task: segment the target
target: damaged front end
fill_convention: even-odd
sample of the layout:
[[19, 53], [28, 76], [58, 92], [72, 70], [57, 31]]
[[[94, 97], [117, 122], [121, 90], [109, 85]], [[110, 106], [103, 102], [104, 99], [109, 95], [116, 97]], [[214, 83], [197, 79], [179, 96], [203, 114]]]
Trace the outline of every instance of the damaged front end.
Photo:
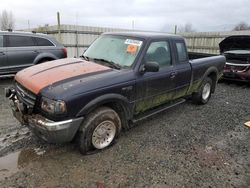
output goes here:
[[35, 113], [35, 107], [37, 99], [37, 96], [16, 82], [14, 87], [5, 89], [5, 95], [9, 100], [13, 115], [21, 124], [26, 126], [31, 129], [33, 133], [42, 139], [50, 143], [60, 143], [67, 142], [71, 141], [74, 137], [83, 119], [82, 117], [79, 118], [69, 119], [61, 121], [54, 121], [50, 120], [43, 116], [38, 113]]
[[23, 125], [27, 125], [28, 123], [27, 116], [33, 113], [33, 111], [35, 104], [36, 100], [36, 96], [37, 95], [33, 94], [21, 86], [17, 83], [15, 83], [15, 86], [10, 88], [6, 88], [5, 91], [5, 95], [9, 100], [10, 104], [14, 117]]
[[250, 81], [250, 36], [245, 35], [247, 36], [232, 36], [228, 37], [222, 41], [219, 45], [221, 54], [223, 54], [226, 58], [226, 63], [224, 67], [223, 74], [223, 78], [233, 80]]
[[245, 53], [242, 52], [244, 51], [241, 51], [237, 50], [239, 51], [227, 52], [224, 54], [226, 57], [227, 61], [224, 67], [223, 73], [223, 77], [227, 79], [235, 79], [245, 81], [250, 81], [250, 51], [245, 51]]

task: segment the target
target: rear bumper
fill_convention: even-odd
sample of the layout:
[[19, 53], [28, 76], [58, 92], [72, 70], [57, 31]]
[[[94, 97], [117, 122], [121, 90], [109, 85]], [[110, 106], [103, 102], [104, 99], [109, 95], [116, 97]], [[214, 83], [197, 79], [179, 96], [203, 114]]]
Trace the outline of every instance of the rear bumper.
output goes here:
[[50, 143], [62, 143], [69, 142], [73, 139], [83, 120], [83, 117], [65, 120], [66, 121], [57, 121], [57, 122], [47, 119], [44, 117], [38, 114], [30, 115], [24, 115], [19, 109], [18, 104], [19, 106], [17, 99], [16, 101], [10, 100], [11, 108], [12, 108], [12, 112], [15, 118], [22, 124], [26, 126], [34, 132], [34, 134], [38, 136], [40, 138]]

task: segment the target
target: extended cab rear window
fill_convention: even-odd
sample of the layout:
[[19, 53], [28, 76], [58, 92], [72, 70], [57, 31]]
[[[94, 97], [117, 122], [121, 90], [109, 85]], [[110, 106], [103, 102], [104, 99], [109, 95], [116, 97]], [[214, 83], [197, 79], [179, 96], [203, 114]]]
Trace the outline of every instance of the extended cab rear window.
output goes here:
[[44, 38], [41, 38], [35, 37], [35, 39], [37, 43], [38, 46], [54, 46], [54, 44], [48, 40]]
[[8, 39], [7, 47], [23, 47], [32, 46], [36, 46], [36, 45], [33, 39], [31, 38], [33, 37], [25, 36], [18, 36], [10, 35], [9, 34]]
[[188, 57], [185, 44], [184, 42], [177, 42], [175, 43], [176, 45], [177, 53], [179, 62], [184, 62], [188, 60]]

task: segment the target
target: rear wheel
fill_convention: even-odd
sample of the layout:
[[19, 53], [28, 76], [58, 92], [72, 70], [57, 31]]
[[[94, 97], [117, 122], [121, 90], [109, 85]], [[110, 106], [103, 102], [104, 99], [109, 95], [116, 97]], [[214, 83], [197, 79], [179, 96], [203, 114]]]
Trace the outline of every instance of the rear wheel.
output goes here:
[[81, 153], [85, 154], [90, 151], [96, 149], [100, 150], [106, 148], [111, 145], [118, 136], [120, 132], [121, 128], [121, 121], [119, 116], [113, 109], [106, 107], [100, 107], [88, 115], [82, 124], [79, 130], [78, 137], [77, 139], [79, 148]]
[[212, 82], [211, 78], [207, 77], [203, 80], [203, 81], [199, 90], [199, 91], [193, 94], [192, 97], [193, 102], [197, 103], [198, 104], [206, 104], [209, 100], [211, 96], [212, 86]]

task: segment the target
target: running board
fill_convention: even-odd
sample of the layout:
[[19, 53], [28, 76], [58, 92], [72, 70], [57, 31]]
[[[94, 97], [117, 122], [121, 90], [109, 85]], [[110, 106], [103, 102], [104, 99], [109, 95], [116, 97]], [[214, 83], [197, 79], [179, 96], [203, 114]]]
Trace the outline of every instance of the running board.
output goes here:
[[167, 104], [161, 107], [159, 107], [157, 108], [144, 113], [141, 115], [140, 115], [131, 121], [134, 123], [138, 122], [139, 121], [143, 120], [156, 114], [164, 111], [168, 109], [183, 103], [187, 100], [185, 99], [179, 99], [175, 101]]

